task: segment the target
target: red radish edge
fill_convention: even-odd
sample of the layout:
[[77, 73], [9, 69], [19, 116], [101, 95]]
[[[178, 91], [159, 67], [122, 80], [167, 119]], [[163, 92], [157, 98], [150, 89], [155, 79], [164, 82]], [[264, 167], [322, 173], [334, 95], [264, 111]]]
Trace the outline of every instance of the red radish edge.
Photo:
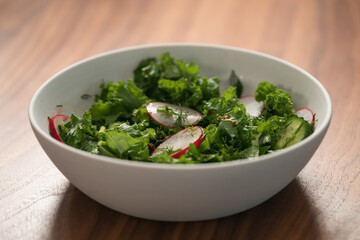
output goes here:
[[[197, 111], [193, 109], [186, 107], [184, 107], [173, 104], [162, 102], [150, 102], [152, 103], [148, 103], [146, 106], [147, 113], [150, 117], [152, 119], [157, 123], [165, 127], [176, 128], [176, 126], [175, 125], [167, 124], [162, 122], [157, 118], [153, 116], [158, 112], [154, 112], [150, 110], [151, 105], [159, 104], [159, 107], [167, 106], [175, 108], [181, 108], [181, 107], [188, 112], [191, 111], [192, 111], [198, 115], [197, 120], [192, 123], [194, 124], [186, 125], [182, 125], [185, 126], [190, 126], [195, 124], [201, 121], [202, 119], [202, 114]], [[158, 107], [154, 106], [152, 107], [155, 107], [157, 109]], [[191, 114], [194, 115], [196, 115], [195, 114]]]
[[[189, 150], [190, 152], [189, 147], [189, 146], [181, 150], [180, 151], [175, 153], [170, 156], [173, 158], [180, 158], [184, 153], [185, 155], [185, 152]], [[202, 138], [203, 136], [203, 132], [201, 136], [198, 141], [193, 142], [194, 146], [197, 148], [199, 147], [203, 140]]]
[[[196, 128], [200, 130], [201, 131], [200, 135], [195, 141], [189, 142], [188, 146], [184, 148], [179, 151], [172, 154], [171, 155], [172, 158], [178, 158], [184, 154], [185, 154], [185, 152], [189, 150], [189, 146], [192, 142], [194, 144], [197, 149], [203, 141], [204, 132], [202, 128], [198, 126], [193, 127]], [[167, 139], [161, 144], [156, 148], [152, 154], [153, 157], [154, 155], [154, 153], [158, 150], [156, 149], [160, 149], [163, 144], [167, 141], [168, 141], [175, 136], [178, 135], [182, 134], [184, 131], [189, 130], [189, 127], [178, 132], [171, 136]], [[158, 151], [160, 151], [159, 155], [161, 152], [161, 150]], [[156, 153], [155, 155], [157, 155]]]
[[59, 133], [58, 132], [58, 125], [64, 125], [70, 121], [71, 121], [70, 117], [63, 115], [57, 115], [53, 117], [52, 117], [49, 122], [49, 129], [52, 136], [52, 137], [61, 142], [63, 142], [60, 137]]
[[293, 113], [299, 117], [303, 117], [302, 118], [310, 123], [314, 122], [315, 119], [314, 114], [312, 110], [306, 107], [299, 109]]

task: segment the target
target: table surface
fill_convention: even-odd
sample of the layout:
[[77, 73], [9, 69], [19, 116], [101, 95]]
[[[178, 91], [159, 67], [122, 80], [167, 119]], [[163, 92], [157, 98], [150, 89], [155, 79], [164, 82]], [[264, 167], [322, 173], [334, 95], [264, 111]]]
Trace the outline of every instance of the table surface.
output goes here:
[[[122, 0], [0, 0], [0, 215], [0, 239], [210, 239], [360, 239], [360, 113], [357, 109], [360, 102], [360, 0], [253, 0], [205, 0], [200, 1]], [[28, 119], [28, 105], [33, 94], [49, 77], [74, 62], [101, 52], [134, 45], [161, 42], [199, 42], [229, 45], [264, 52], [291, 62], [314, 75], [327, 88], [333, 103], [333, 118], [326, 137], [312, 159], [295, 179], [279, 193], [264, 203], [247, 211], [219, 219], [199, 222], [163, 222], [140, 219], [116, 212], [95, 202], [77, 189], [58, 171], [41, 148], [32, 131]]]

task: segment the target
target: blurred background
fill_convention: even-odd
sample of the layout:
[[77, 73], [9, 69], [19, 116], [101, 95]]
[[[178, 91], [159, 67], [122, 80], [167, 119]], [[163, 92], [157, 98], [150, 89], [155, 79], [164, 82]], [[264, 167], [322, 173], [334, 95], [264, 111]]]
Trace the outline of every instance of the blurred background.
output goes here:
[[[359, 44], [355, 43], [358, 25], [348, 25], [359, 21], [359, 1], [323, 0], [256, 0], [252, 1], [240, 0], [205, 0], [195, 1], [185, 0], [181, 1], [145, 0], [100, 0], [62, 0], [0, 0], [0, 67], [16, 73], [9, 76], [0, 75], [1, 79], [11, 80], [21, 76], [32, 77], [32, 83], [37, 85], [62, 68], [83, 58], [105, 51], [133, 45], [164, 42], [202, 42], [229, 45], [264, 52], [287, 60], [303, 68], [322, 80], [329, 77], [324, 69], [335, 69], [347, 64], [347, 55], [337, 53], [349, 52], [354, 47], [359, 51]], [[338, 77], [346, 78], [352, 73], [343, 72]], [[11, 64], [12, 69], [8, 69], [10, 60], [19, 64]], [[337, 74], [341, 71], [333, 71], [330, 75]]]

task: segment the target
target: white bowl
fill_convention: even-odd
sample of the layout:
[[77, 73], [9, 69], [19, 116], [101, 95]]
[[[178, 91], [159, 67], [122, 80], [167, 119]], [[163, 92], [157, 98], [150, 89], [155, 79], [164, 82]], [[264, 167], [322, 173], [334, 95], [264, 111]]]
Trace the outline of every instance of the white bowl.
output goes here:
[[[322, 141], [330, 123], [332, 107], [329, 95], [319, 81], [303, 70], [289, 63], [267, 55], [237, 48], [204, 44], [191, 44], [175, 43], [138, 46], [112, 51], [89, 58], [72, 65], [53, 76], [42, 85], [34, 95], [30, 103], [29, 112], [30, 123], [37, 138], [46, 153], [61, 172], [80, 190], [91, 198], [108, 207], [123, 213], [147, 219], [173, 221], [188, 221], [212, 219], [234, 214], [248, 209], [265, 201], [277, 193], [293, 180], [308, 162]], [[292, 94], [295, 108], [310, 107], [316, 114], [317, 122], [315, 132], [303, 141], [286, 149], [252, 159], [236, 160], [228, 162], [191, 165], [176, 165], [130, 161], [95, 155], [68, 146], [57, 141], [50, 136], [48, 130], [48, 116], [54, 116], [60, 110], [56, 106], [62, 104], [62, 114], [69, 115], [73, 113], [81, 116], [94, 100], [85, 100], [80, 97], [84, 94], [94, 95], [100, 92], [99, 86], [102, 82], [124, 80], [133, 77], [133, 70], [142, 58], [155, 56], [167, 50], [175, 57], [194, 62], [200, 66], [201, 73], [207, 76], [218, 76], [222, 79], [227, 80], [232, 69], [242, 76], [244, 87], [244, 95], [253, 93], [258, 82], [266, 80], [288, 90]], [[224, 80], [222, 89], [227, 87]]]

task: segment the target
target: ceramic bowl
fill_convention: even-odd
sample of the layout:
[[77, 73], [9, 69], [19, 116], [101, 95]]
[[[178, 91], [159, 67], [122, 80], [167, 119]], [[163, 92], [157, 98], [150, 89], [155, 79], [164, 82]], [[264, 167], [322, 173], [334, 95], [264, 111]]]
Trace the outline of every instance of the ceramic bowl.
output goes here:
[[[56, 74], [44, 83], [35, 93], [29, 106], [29, 117], [32, 128], [40, 144], [51, 160], [70, 182], [89, 197], [110, 208], [129, 215], [147, 219], [171, 221], [190, 221], [212, 219], [235, 214], [253, 207], [269, 199], [290, 183], [299, 173], [309, 161], [322, 141], [329, 126], [332, 112], [331, 100], [327, 92], [320, 82], [307, 72], [287, 62], [265, 54], [237, 48], [217, 45], [184, 43], [171, 43], [137, 46], [107, 52], [81, 61], [70, 66]], [[295, 108], [308, 107], [315, 111], [317, 120], [315, 132], [303, 141], [288, 148], [266, 155], [251, 159], [193, 165], [177, 165], [130, 161], [95, 155], [76, 149], [59, 142], [51, 137], [48, 130], [48, 117], [53, 116], [60, 112], [66, 115], [74, 114], [81, 116], [95, 100], [80, 98], [85, 94], [92, 96], [100, 92], [100, 84], [107, 81], [125, 80], [133, 77], [133, 70], [142, 59], [155, 56], [167, 50], [175, 57], [194, 62], [200, 66], [202, 76], [218, 76], [222, 79], [221, 89], [227, 88], [225, 79], [229, 78], [231, 70], [235, 70], [241, 76], [244, 87], [244, 95], [253, 93], [257, 84], [261, 81], [268, 81], [287, 90], [292, 94]]]

